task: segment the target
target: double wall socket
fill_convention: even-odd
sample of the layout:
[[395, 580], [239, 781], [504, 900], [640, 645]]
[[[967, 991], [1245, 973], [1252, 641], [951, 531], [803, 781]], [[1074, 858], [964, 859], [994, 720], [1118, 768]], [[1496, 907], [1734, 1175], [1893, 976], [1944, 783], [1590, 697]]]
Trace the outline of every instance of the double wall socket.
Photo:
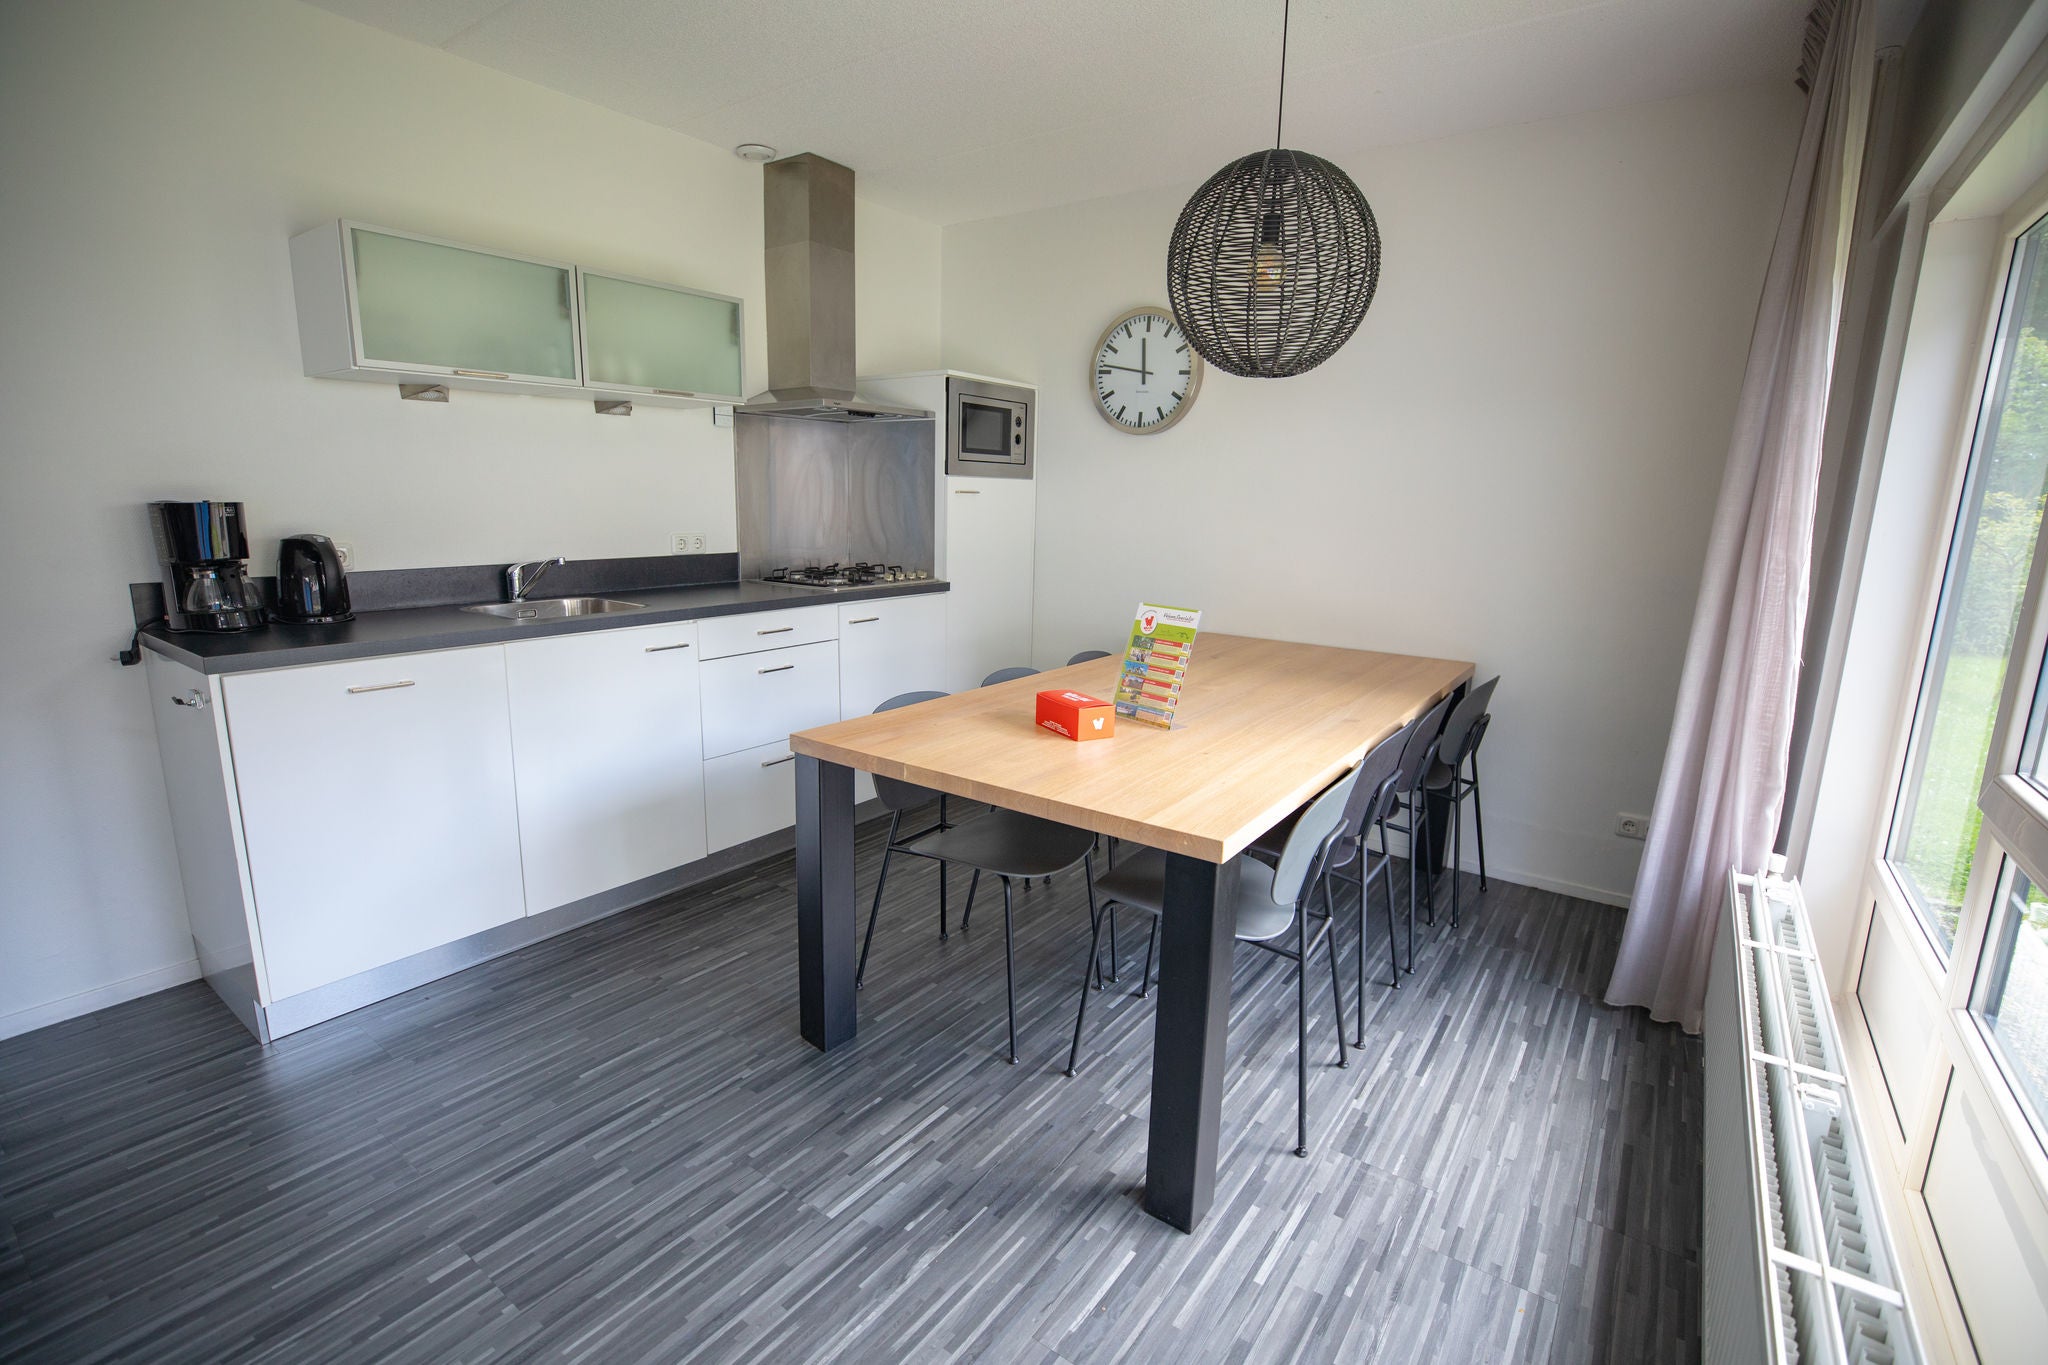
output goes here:
[[1620, 837], [1638, 840], [1646, 839], [1650, 821], [1647, 815], [1623, 813], [1618, 815], [1614, 833]]
[[672, 534], [670, 553], [678, 555], [707, 553], [707, 537], [705, 533], [697, 532], [682, 532]]

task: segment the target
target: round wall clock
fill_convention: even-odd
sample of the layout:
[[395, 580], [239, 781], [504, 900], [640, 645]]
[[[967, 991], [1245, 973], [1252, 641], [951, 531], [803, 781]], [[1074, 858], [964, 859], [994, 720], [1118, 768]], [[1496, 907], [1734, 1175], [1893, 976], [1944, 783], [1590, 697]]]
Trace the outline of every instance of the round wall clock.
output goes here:
[[1129, 434], [1154, 434], [1173, 426], [1194, 403], [1202, 380], [1203, 363], [1170, 313], [1165, 308], [1139, 307], [1117, 317], [1101, 335], [1091, 365], [1096, 410], [1114, 427]]

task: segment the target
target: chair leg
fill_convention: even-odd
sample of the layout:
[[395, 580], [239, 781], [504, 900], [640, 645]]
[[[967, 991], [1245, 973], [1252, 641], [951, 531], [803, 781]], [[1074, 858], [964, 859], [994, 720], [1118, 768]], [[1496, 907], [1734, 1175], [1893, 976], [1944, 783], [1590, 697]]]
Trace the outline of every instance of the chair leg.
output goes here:
[[[1084, 856], [1084, 885], [1086, 890], [1090, 916], [1094, 932], [1099, 934], [1102, 919], [1106, 913], [1111, 919], [1113, 926], [1114, 904], [1105, 909], [1098, 904], [1092, 877], [1092, 853]], [[1099, 955], [1091, 954], [1096, 989], [1101, 989], [1102, 983]]]
[[[1343, 1019], [1342, 996], [1338, 965], [1338, 949], [1335, 931], [1335, 908], [1326, 884], [1325, 891], [1326, 904], [1330, 912], [1325, 928], [1324, 937], [1333, 995], [1333, 1023], [1338, 1042], [1338, 1069], [1348, 1069], [1348, 1058]], [[1301, 967], [1306, 973], [1306, 962]]]
[[1109, 911], [1109, 961], [1108, 980], [1112, 983], [1119, 981], [1118, 968], [1117, 922], [1115, 909], [1113, 905]]
[[1452, 893], [1451, 910], [1451, 924], [1454, 931], [1460, 926], [1460, 868], [1462, 856], [1462, 801], [1457, 799], [1454, 783], [1451, 809], [1453, 844], [1450, 866], [1450, 877]]
[[1475, 751], [1470, 758], [1472, 766], [1471, 793], [1475, 814], [1475, 831], [1479, 869], [1479, 888], [1482, 893], [1488, 889], [1483, 830], [1483, 810], [1481, 806], [1479, 778]]
[[1151, 927], [1148, 936], [1148, 944], [1143, 973], [1137, 997], [1143, 999], [1147, 997], [1159, 927], [1159, 916], [1151, 916]]
[[1014, 1066], [1018, 1062], [1015, 1041], [1014, 994], [1014, 962], [1011, 884], [1009, 877], [1003, 877], [1005, 927], [1006, 989], [1008, 1024], [1008, 1062]]
[[972, 907], [977, 889], [980, 869], [976, 868], [973, 873], [963, 909], [961, 923], [963, 933], [968, 930]]
[[1307, 1003], [1306, 971], [1307, 936], [1306, 923], [1308, 899], [1305, 895], [1295, 915], [1297, 931], [1297, 1022], [1298, 1026], [1297, 1065], [1297, 1157], [1306, 1157], [1308, 1153], [1306, 1105], [1307, 1101], [1306, 1023]]
[[942, 860], [939, 864], [939, 937], [941, 942], [948, 941], [947, 891], [948, 893], [948, 864]]
[[1100, 914], [1094, 917], [1088, 965], [1084, 970], [1073, 1040], [1066, 1075], [1071, 1078], [1077, 1074], [1078, 1049], [1083, 1033], [1087, 1000], [1091, 993], [1091, 977], [1099, 979], [1099, 955], [1102, 921]]
[[[1427, 798], [1418, 787], [1416, 798], [1410, 812], [1411, 833], [1410, 837], [1411, 875], [1419, 869], [1425, 923], [1434, 926], [1435, 853], [1427, 815]], [[1422, 850], [1421, 860], [1417, 861], [1415, 855], [1418, 840]]]
[[893, 853], [900, 820], [900, 812], [892, 812], [890, 829], [883, 859], [878, 874], [878, 880], [855, 977], [855, 986], [857, 991], [863, 988], [865, 967], [871, 946], [890, 859]]

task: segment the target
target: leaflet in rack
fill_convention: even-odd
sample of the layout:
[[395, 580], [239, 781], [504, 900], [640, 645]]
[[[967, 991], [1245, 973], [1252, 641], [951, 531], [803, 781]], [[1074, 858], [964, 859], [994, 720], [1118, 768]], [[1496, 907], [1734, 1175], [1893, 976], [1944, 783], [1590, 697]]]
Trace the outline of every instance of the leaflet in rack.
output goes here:
[[1138, 609], [1121, 668], [1114, 700], [1116, 713], [1136, 722], [1171, 729], [1201, 616], [1200, 611], [1146, 603]]

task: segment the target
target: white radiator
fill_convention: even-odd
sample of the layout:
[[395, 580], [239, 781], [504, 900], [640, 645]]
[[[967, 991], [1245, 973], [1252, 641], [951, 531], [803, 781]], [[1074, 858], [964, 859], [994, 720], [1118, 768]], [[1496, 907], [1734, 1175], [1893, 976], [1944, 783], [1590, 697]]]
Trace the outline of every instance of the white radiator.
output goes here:
[[1923, 1358], [1901, 1295], [1873, 1172], [1859, 1132], [1801, 892], [1791, 879], [1734, 873], [1715, 946], [1705, 1021], [1706, 1067], [1703, 1358], [1707, 1365], [1917, 1365]]

